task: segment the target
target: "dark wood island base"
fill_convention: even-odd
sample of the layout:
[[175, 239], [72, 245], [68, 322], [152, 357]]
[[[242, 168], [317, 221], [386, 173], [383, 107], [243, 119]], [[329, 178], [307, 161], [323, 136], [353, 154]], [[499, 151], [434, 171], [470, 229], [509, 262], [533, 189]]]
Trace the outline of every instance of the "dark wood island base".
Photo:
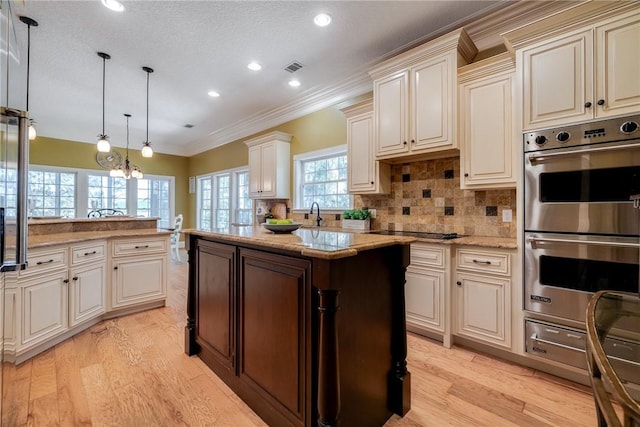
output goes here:
[[185, 353], [197, 355], [270, 426], [382, 426], [393, 413], [403, 416], [410, 410], [410, 375], [406, 367], [406, 340], [404, 294], [405, 270], [409, 263], [409, 245], [395, 242], [387, 246], [373, 245], [370, 249], [354, 251], [345, 256], [333, 250], [328, 257], [319, 251], [295, 251], [257, 244], [240, 239], [192, 231], [187, 238], [189, 257], [188, 318], [185, 330]]

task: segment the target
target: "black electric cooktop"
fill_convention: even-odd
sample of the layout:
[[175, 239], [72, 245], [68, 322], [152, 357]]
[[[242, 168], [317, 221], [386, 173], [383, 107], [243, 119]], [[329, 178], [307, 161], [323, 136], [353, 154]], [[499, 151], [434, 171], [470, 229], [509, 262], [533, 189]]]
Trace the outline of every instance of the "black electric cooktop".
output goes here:
[[433, 239], [448, 240], [457, 238], [463, 236], [456, 233], [438, 233], [422, 232], [404, 231], [382, 230], [376, 230], [371, 232], [372, 234], [391, 235], [396, 235], [412, 237], [429, 239]]

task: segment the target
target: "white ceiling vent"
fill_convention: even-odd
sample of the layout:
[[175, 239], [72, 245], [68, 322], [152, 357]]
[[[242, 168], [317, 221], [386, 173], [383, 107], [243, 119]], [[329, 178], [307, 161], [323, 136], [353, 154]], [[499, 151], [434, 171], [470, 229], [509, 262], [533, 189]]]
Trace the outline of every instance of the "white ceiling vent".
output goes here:
[[303, 66], [300, 62], [296, 61], [295, 61], [284, 67], [284, 70], [290, 73], [293, 73], [297, 71], [302, 68], [303, 68]]

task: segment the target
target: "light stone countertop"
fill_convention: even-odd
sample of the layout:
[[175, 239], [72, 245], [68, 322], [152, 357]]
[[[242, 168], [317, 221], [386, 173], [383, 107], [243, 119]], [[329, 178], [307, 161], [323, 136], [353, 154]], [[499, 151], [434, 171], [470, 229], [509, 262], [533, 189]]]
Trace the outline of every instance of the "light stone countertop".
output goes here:
[[182, 232], [189, 235], [215, 238], [231, 243], [242, 243], [296, 252], [304, 256], [323, 259], [336, 259], [354, 256], [359, 252], [377, 248], [399, 244], [409, 244], [417, 240], [411, 237], [379, 235], [363, 233], [356, 233], [345, 230], [330, 229], [302, 228], [287, 234], [275, 234], [260, 226], [234, 226], [227, 229], [218, 229], [210, 232], [194, 229], [187, 229]]
[[43, 235], [28, 236], [28, 249], [66, 244], [77, 243], [87, 241], [114, 238], [139, 237], [144, 237], [169, 236], [172, 231], [157, 229], [129, 229], [122, 230], [115, 229], [103, 231], [85, 231], [75, 232], [55, 233]]

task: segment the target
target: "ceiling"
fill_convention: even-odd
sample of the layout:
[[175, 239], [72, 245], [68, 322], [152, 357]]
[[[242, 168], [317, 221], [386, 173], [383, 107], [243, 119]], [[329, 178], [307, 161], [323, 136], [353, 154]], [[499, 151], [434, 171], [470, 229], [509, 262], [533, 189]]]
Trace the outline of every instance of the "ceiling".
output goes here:
[[[146, 73], [140, 68], [147, 65], [156, 71], [150, 75], [149, 110], [149, 138], [155, 151], [188, 156], [247, 136], [371, 90], [367, 69], [419, 40], [425, 40], [509, 4], [496, 1], [124, 1], [126, 11], [119, 13], [107, 9], [98, 1], [14, 1], [15, 14], [29, 16], [40, 24], [31, 28], [30, 115], [36, 122], [39, 135], [94, 144], [102, 130], [102, 59], [95, 53], [102, 51], [112, 55], [106, 64], [106, 87], [105, 130], [114, 146], [124, 147], [126, 143], [125, 113], [130, 113], [130, 146], [139, 149], [146, 137]], [[16, 75], [25, 76], [11, 91], [12, 107], [23, 108], [25, 95], [27, 26], [18, 21], [17, 30], [22, 60]], [[327, 27], [314, 26], [313, 19], [318, 12], [330, 13], [333, 22]], [[292, 75], [283, 68], [294, 60], [305, 66]], [[257, 72], [246, 68], [250, 61], [258, 61], [264, 68]], [[293, 76], [301, 82], [301, 87], [292, 88], [287, 83]], [[207, 96], [209, 90], [220, 92], [218, 99]]]

